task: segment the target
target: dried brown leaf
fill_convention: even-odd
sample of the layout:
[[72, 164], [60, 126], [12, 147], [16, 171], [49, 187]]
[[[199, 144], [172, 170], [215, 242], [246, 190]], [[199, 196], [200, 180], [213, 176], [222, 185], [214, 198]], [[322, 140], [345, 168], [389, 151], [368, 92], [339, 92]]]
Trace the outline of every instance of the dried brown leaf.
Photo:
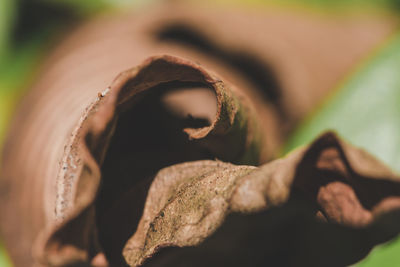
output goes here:
[[149, 190], [142, 218], [135, 234], [128, 242], [124, 250], [124, 254], [127, 261], [131, 266], [141, 265], [145, 259], [155, 253], [157, 249], [168, 246], [192, 246], [198, 244], [214, 232], [221, 224], [229, 208], [229, 201], [239, 180], [257, 167], [245, 166], [236, 166], [226, 163], [211, 161], [200, 161], [189, 163], [183, 163], [161, 170], [155, 178]]
[[[296, 150], [286, 157], [258, 167], [240, 166], [214, 161], [200, 161], [175, 165], [162, 170], [156, 176], [150, 188], [142, 217], [136, 232], [126, 245], [124, 251], [125, 260], [132, 266], [138, 266], [160, 249], [166, 247], [182, 247], [199, 245], [221, 225], [228, 213], [233, 212], [250, 213], [285, 205], [292, 193], [297, 192], [310, 201], [315, 208], [314, 215], [325, 221], [355, 229], [360, 228], [373, 229], [369, 235], [384, 236], [383, 229], [375, 225], [386, 225], [378, 219], [389, 213], [397, 214], [400, 209], [400, 178], [381, 163], [365, 152], [342, 142], [333, 133], [326, 133], [308, 147]], [[358, 259], [378, 241], [374, 239], [373, 243], [368, 242], [353, 252], [353, 261]], [[391, 226], [384, 230], [392, 237], [399, 232], [399, 228]], [[339, 254], [337, 262], [350, 264], [349, 260]], [[337, 235], [347, 235], [346, 230], [340, 230]], [[359, 238], [368, 238], [367, 234]], [[321, 242], [320, 247], [326, 246]]]
[[[93, 263], [120, 265], [126, 260], [131, 266], [138, 266], [160, 249], [166, 247], [200, 246], [217, 231], [229, 213], [234, 212], [249, 214], [287, 205], [294, 193], [306, 199], [314, 216], [331, 224], [336, 224], [347, 228], [338, 231], [337, 237], [345, 236], [347, 229], [367, 229], [365, 233], [353, 240], [368, 239], [350, 256], [338, 256], [335, 260], [346, 265], [363, 257], [374, 245], [394, 237], [398, 232], [396, 212], [400, 206], [400, 194], [399, 177], [378, 161], [363, 151], [342, 142], [332, 133], [325, 134], [308, 147], [300, 148], [287, 156], [258, 167], [248, 166], [236, 166], [229, 163], [207, 160], [175, 164], [181, 162], [208, 158], [210, 154], [224, 160], [256, 164], [261, 152], [257, 148], [262, 141], [255, 111], [244, 96], [236, 96], [227, 85], [198, 65], [179, 58], [168, 56], [152, 57], [138, 67], [122, 73], [106, 91], [101, 94], [85, 112], [67, 144], [58, 179], [57, 190], [50, 193], [56, 194], [55, 218], [48, 223], [36, 242], [35, 253], [40, 257], [42, 265], [59, 266], [88, 263], [93, 259]], [[136, 117], [149, 111], [166, 112], [157, 106], [165, 93], [183, 90], [184, 94], [191, 98], [190, 91], [194, 88], [187, 83], [195, 83], [195, 90], [211, 90], [216, 99], [216, 112], [207, 113], [209, 124], [184, 128], [185, 135], [172, 137], [152, 146], [160, 124], [132, 123]], [[181, 120], [179, 109], [172, 109], [173, 119], [166, 125], [170, 127]], [[139, 147], [143, 144], [149, 149], [151, 161], [140, 148], [137, 155], [132, 147]], [[182, 108], [178, 101], [170, 101], [167, 107], [171, 106]], [[122, 165], [124, 169], [116, 181], [115, 174]], [[160, 171], [153, 181], [154, 173], [163, 167], [173, 165]], [[158, 137], [165, 136], [169, 128], [165, 128]], [[284, 225], [290, 217], [279, 218]], [[388, 222], [392, 223], [387, 229], [383, 228]], [[196, 89], [199, 84], [206, 87], [202, 89]], [[171, 150], [171, 144], [176, 151], [176, 156]], [[319, 241], [319, 246], [324, 248], [324, 242]], [[324, 229], [329, 234], [333, 229]], [[191, 141], [181, 143], [184, 138]]]
[[[239, 164], [258, 165], [274, 158], [288, 130], [314, 106], [350, 68], [353, 64], [393, 31], [395, 24], [390, 19], [374, 18], [342, 18], [313, 16], [309, 14], [274, 10], [255, 12], [221, 9], [209, 10], [178, 5], [158, 6], [140, 14], [106, 15], [83, 25], [60, 43], [45, 63], [35, 83], [21, 104], [10, 131], [3, 154], [0, 199], [2, 214], [1, 231], [16, 266], [29, 266], [40, 257], [42, 264], [59, 266], [75, 263], [105, 264], [106, 259], [115, 265], [123, 264], [121, 252], [128, 238], [133, 235], [140, 218], [148, 188], [155, 173], [162, 168], [182, 162], [217, 158]], [[375, 190], [358, 191], [343, 198], [337, 191], [351, 192], [347, 184], [330, 183], [317, 192], [318, 202], [325, 210], [321, 217], [353, 225], [368, 224], [379, 213], [397, 203], [397, 199], [385, 198], [388, 194], [385, 186], [373, 201], [366, 202], [364, 194], [375, 195]], [[284, 203], [291, 193], [290, 186], [296, 164], [284, 163], [292, 167], [279, 170], [279, 179], [265, 179], [263, 171], [254, 171], [248, 186], [258, 190], [234, 192], [233, 210], [249, 212]], [[119, 73], [155, 54], [167, 53], [182, 56], [202, 63], [203, 67], [188, 61], [166, 56], [152, 58], [141, 66], [123, 73], [108, 87], [110, 81]], [[387, 178], [373, 168], [367, 169], [365, 161], [360, 167], [356, 160], [351, 167], [362, 171], [362, 175]], [[314, 200], [316, 190], [303, 186], [302, 179], [296, 180], [307, 196]], [[204, 68], [212, 69], [237, 86], [228, 86]], [[282, 163], [278, 161], [265, 170], [268, 175]], [[317, 189], [319, 173], [313, 174], [313, 184]], [[262, 34], [253, 33], [258, 28], [263, 28]], [[36, 258], [30, 253], [34, 245]], [[349, 216], [357, 211], [361, 216]]]
[[[158, 164], [158, 157], [160, 161], [171, 160], [177, 162], [188, 159], [195, 152], [194, 157], [203, 158], [204, 151], [225, 160], [243, 162], [256, 163], [259, 156], [258, 146], [260, 133], [255, 118], [254, 110], [246, 103], [246, 99], [241, 97], [241, 103], [223, 82], [213, 76], [197, 65], [185, 60], [169, 56], [152, 57], [138, 67], [121, 74], [110, 87], [107, 95], [96, 100], [83, 116], [82, 123], [72, 137], [67, 147], [70, 148], [63, 161], [64, 169], [60, 172], [56, 203], [56, 218], [62, 220], [61, 225], [51, 225], [38, 244], [38, 254], [45, 253], [42, 257], [51, 265], [63, 265], [78, 262], [87, 262], [92, 256], [88, 253], [92, 250], [100, 252], [101, 249], [97, 243], [96, 217], [114, 218], [115, 214], [106, 213], [102, 216], [103, 209], [107, 211], [106, 205], [111, 203], [100, 204], [101, 210], [97, 209], [98, 215], [94, 215], [95, 201], [100, 185], [100, 176], [98, 163], [103, 162], [104, 152], [107, 147], [109, 135], [113, 132], [118, 136], [119, 126], [114, 130], [117, 115], [122, 113], [130, 105], [143, 101], [147, 105], [144, 99], [149, 98], [152, 103], [156, 103], [160, 92], [167, 92], [175, 89], [176, 81], [202, 83], [215, 92], [217, 111], [209, 126], [197, 128], [183, 128], [186, 136], [178, 137], [193, 140], [188, 143], [184, 143], [183, 150], [174, 158], [169, 150], [162, 152], [163, 145], [167, 149], [172, 145], [176, 144], [174, 149], [179, 150], [180, 143], [175, 143], [174, 139], [156, 145], [157, 152], [150, 156], [154, 159], [148, 163], [151, 172], [170, 162]], [[131, 182], [136, 180], [131, 177], [141, 180], [148, 175], [148, 171], [140, 172], [140, 166], [136, 172], [129, 172]], [[131, 133], [128, 127], [132, 127], [130, 121], [125, 124], [120, 122], [121, 131]], [[138, 147], [143, 140], [131, 135], [132, 145]], [[108, 193], [113, 194], [113, 188], [104, 183], [103, 187], [108, 191], [103, 194], [107, 201]], [[76, 190], [66, 190], [65, 183], [72, 183]], [[141, 160], [142, 154], [134, 161], [143, 168]], [[118, 148], [115, 153], [109, 151], [108, 153], [116, 156], [123, 151]], [[132, 131], [138, 133], [138, 128], [141, 124], [133, 125]], [[130, 146], [124, 138], [122, 146]], [[125, 199], [120, 206], [128, 206]], [[127, 191], [129, 195], [135, 197], [135, 193]], [[110, 150], [116, 145], [111, 141]], [[105, 183], [111, 178], [103, 177]], [[111, 184], [119, 184], [110, 179]], [[172, 82], [172, 87], [168, 86], [168, 82]], [[113, 138], [117, 143], [120, 138]], [[158, 93], [154, 97], [151, 92]], [[100, 195], [98, 202], [103, 200]], [[153, 131], [157, 131], [156, 124]], [[152, 131], [145, 133], [151, 135]], [[150, 137], [149, 142], [154, 142]], [[151, 145], [147, 149], [152, 150]], [[115, 211], [112, 207], [111, 213]]]

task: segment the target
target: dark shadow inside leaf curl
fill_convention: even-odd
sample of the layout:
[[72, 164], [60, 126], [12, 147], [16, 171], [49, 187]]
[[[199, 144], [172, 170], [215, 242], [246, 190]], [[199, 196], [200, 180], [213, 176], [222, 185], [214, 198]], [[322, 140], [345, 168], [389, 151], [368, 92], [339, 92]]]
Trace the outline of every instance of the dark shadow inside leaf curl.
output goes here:
[[[180, 162], [212, 158], [211, 154], [203, 147], [188, 139], [187, 134], [183, 132], [183, 128], [189, 127], [201, 128], [209, 125], [214, 118], [215, 114], [206, 114], [189, 103], [194, 96], [198, 102], [207, 101], [212, 97], [211, 105], [217, 106], [214, 93], [203, 84], [182, 82], [171, 82], [162, 84], [135, 97], [135, 103], [128, 103], [132, 106], [123, 112], [120, 116], [102, 167], [102, 185], [96, 203], [96, 216], [100, 243], [108, 259], [112, 265], [120, 266], [125, 264], [122, 254], [123, 247], [128, 239], [135, 231], [142, 214], [148, 189], [155, 175], [160, 169]], [[205, 110], [209, 112], [213, 108]]]
[[157, 40], [164, 42], [171, 42], [187, 46], [197, 50], [200, 52], [210, 56], [217, 60], [221, 63], [229, 66], [236, 70], [256, 88], [257, 88], [266, 101], [272, 103], [283, 118], [285, 115], [280, 103], [281, 99], [281, 88], [272, 69], [256, 57], [247, 51], [243, 51], [229, 50], [219, 46], [200, 32], [187, 25], [180, 23], [172, 23], [155, 32]]
[[[293, 186], [298, 189], [313, 202], [317, 203], [321, 212], [329, 220], [354, 225], [362, 226], [368, 224], [372, 219], [374, 210], [379, 204], [381, 208], [389, 205], [393, 205], [395, 201], [398, 203], [400, 194], [400, 184], [386, 179], [386, 177], [377, 177], [373, 178], [360, 175], [354, 170], [347, 159], [342, 147], [333, 135], [327, 134], [325, 137], [318, 140], [314, 143], [303, 157], [297, 168]], [[355, 160], [362, 161], [361, 157]]]

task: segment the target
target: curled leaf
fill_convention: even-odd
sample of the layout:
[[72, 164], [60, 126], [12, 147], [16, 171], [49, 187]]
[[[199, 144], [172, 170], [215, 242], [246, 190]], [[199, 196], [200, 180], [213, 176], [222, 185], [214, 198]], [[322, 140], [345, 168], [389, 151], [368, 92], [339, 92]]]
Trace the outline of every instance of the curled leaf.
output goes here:
[[[400, 190], [397, 175], [366, 153], [346, 144], [330, 133], [324, 135], [308, 147], [298, 149], [287, 156], [258, 167], [232, 164], [209, 160], [215, 156], [226, 161], [256, 165], [262, 153], [258, 148], [264, 142], [255, 111], [244, 95], [236, 96], [225, 83], [198, 65], [186, 60], [169, 56], [158, 56], [149, 59], [139, 66], [121, 74], [110, 87], [101, 93], [84, 113], [66, 146], [55, 190], [48, 197], [55, 197], [54, 216], [47, 224], [36, 241], [35, 252], [43, 265], [60, 266], [85, 263], [108, 262], [112, 265], [122, 265], [126, 262], [133, 266], [141, 265], [159, 249], [170, 246], [181, 247], [200, 245], [217, 231], [229, 213], [234, 212], [249, 214], [287, 205], [294, 194], [299, 194], [312, 208], [313, 215], [327, 222], [357, 229], [372, 229], [367, 236], [372, 236], [370, 241], [359, 247], [359, 251], [348, 257], [337, 257], [338, 261], [348, 264], [363, 257], [373, 246], [394, 236], [398, 230], [394, 225], [382, 232], [381, 225], [386, 223], [384, 216], [394, 214], [399, 207]], [[204, 109], [187, 105], [194, 93], [199, 101], [205, 99]], [[204, 159], [191, 163], [176, 163]]]
[[[134, 225], [128, 225], [119, 229], [119, 234], [113, 233], [113, 228], [118, 226], [119, 220], [134, 220], [125, 217], [124, 210], [137, 206], [141, 202], [124, 199], [123, 195], [133, 198], [137, 197], [135, 191], [141, 188], [138, 184], [161, 167], [192, 158], [206, 158], [212, 155], [231, 161], [255, 163], [260, 156], [257, 143], [261, 142], [258, 126], [252, 116], [256, 117], [254, 110], [246, 104], [246, 100], [242, 97], [240, 102], [223, 82], [213, 76], [197, 65], [185, 60], [169, 56], [152, 57], [138, 67], [121, 74], [109, 88], [107, 94], [99, 97], [85, 113], [78, 128], [70, 140], [63, 161], [63, 168], [59, 174], [58, 186], [55, 210], [57, 219], [62, 220], [61, 225], [51, 225], [38, 244], [39, 253], [44, 252], [42, 257], [51, 265], [62, 265], [78, 262], [86, 262], [91, 258], [90, 251], [100, 252], [100, 246], [111, 247], [105, 253], [112, 259], [118, 260], [113, 251], [121, 245], [118, 238], [127, 238], [126, 231], [133, 231]], [[216, 114], [210, 120], [209, 125], [196, 127], [185, 126], [188, 122], [183, 118], [171, 116], [160, 104], [159, 99], [169, 92], [190, 90], [194, 86], [204, 85], [203, 90], [212, 90], [216, 98]], [[115, 181], [115, 172], [122, 160], [129, 161], [135, 171], [125, 171], [126, 178], [122, 176]], [[158, 128], [161, 124], [151, 121], [149, 113], [157, 111], [156, 115], [168, 122], [160, 133]], [[143, 153], [135, 154], [136, 149], [143, 151], [140, 147], [147, 148], [152, 161]], [[99, 163], [103, 165], [103, 176], [100, 185]], [[108, 218], [113, 218], [116, 223], [108, 224], [101, 223]], [[186, 134], [175, 135], [175, 131], [182, 127]], [[72, 184], [71, 189], [66, 188], [64, 184]], [[114, 202], [119, 203], [118, 208], [114, 209]], [[116, 126], [117, 117], [120, 113], [120, 120]], [[126, 111], [133, 104], [136, 108]], [[103, 153], [108, 146], [107, 157]], [[170, 148], [174, 149], [176, 154], [171, 153]], [[167, 131], [172, 131], [170, 138]], [[140, 214], [141, 207], [137, 209]], [[109, 140], [112, 133], [113, 139]]]
[[[288, 132], [331, 88], [354, 63], [394, 29], [391, 21], [355, 19], [343, 19], [274, 12], [247, 13], [231, 10], [208, 10], [171, 5], [157, 7], [141, 14], [106, 15], [84, 25], [61, 42], [45, 63], [33, 87], [25, 97], [15, 118], [5, 145], [0, 184], [1, 226], [2, 235], [17, 266], [45, 265], [62, 266], [77, 264], [97, 264], [124, 265], [123, 250], [129, 238], [142, 247], [145, 233], [152, 226], [141, 223], [141, 231], [136, 231], [143, 212], [153, 220], [154, 211], [149, 212], [145, 201], [154, 177], [159, 170], [182, 162], [217, 159], [237, 164], [258, 165], [273, 159]], [[361, 188], [357, 179], [343, 171], [338, 177], [347, 182], [322, 184], [318, 179], [321, 171], [313, 165], [316, 161], [301, 152], [261, 167], [234, 166], [227, 163], [206, 161], [214, 168], [207, 176], [209, 180], [226, 183], [215, 196], [197, 189], [203, 181], [198, 177], [190, 184], [186, 176], [177, 176], [175, 186], [187, 187], [188, 192], [201, 194], [201, 209], [213, 202], [214, 212], [203, 224], [174, 240], [167, 230], [143, 252], [131, 253], [127, 244], [125, 256], [132, 265], [141, 262], [165, 243], [168, 235], [178, 245], [194, 245], [212, 234], [230, 211], [252, 212], [287, 203], [293, 187], [322, 207], [319, 217], [348, 225], [369, 225], [381, 211], [397, 205], [396, 198], [385, 198], [397, 194], [382, 186], [376, 198], [366, 199], [365, 195], [375, 195], [374, 190]], [[374, 169], [359, 166], [346, 154], [354, 171], [362, 170], [361, 176], [388, 178]], [[189, 214], [196, 204], [187, 207], [179, 206], [180, 197], [168, 192], [174, 200], [170, 207]], [[176, 221], [176, 232], [189, 221]], [[164, 227], [163, 220], [158, 220], [152, 227]], [[263, 28], [262, 34], [254, 34], [253, 29]], [[124, 69], [130, 70], [121, 73], [108, 88], [114, 77]], [[338, 47], [343, 48], [340, 54], [332, 53]], [[218, 71], [221, 79], [208, 70]], [[225, 179], [216, 181], [219, 172]], [[294, 179], [302, 171], [308, 174]], [[142, 65], [129, 69], [144, 60]], [[153, 56], [171, 54], [181, 56]], [[348, 192], [342, 197], [338, 191]], [[323, 164], [335, 165], [327, 160]], [[176, 214], [168, 214], [172, 220]], [[160, 200], [159, 209], [164, 208]]]
[[[341, 141], [332, 133], [326, 133], [308, 147], [296, 150], [286, 157], [258, 167], [240, 166], [214, 161], [200, 161], [180, 164], [163, 169], [156, 176], [149, 190], [142, 218], [134, 235], [127, 243], [124, 249], [124, 256], [130, 266], [139, 266], [159, 250], [166, 247], [184, 247], [198, 245], [213, 234], [230, 212], [243, 212], [247, 214], [285, 206], [293, 194], [298, 194], [308, 201], [314, 216], [332, 225], [324, 230], [323, 235], [334, 231], [333, 225], [345, 227], [336, 231], [337, 238], [345, 239], [351, 229], [367, 229], [365, 234], [353, 238], [352, 242], [360, 241], [364, 244], [357, 248], [349, 255], [339, 249], [335, 254], [336, 259], [325, 259], [327, 266], [348, 265], [364, 256], [373, 245], [393, 237], [400, 231], [393, 221], [399, 222], [400, 196], [400, 178], [378, 161], [362, 150], [353, 147]], [[329, 255], [326, 248], [328, 243], [336, 241], [327, 239], [316, 244], [311, 243], [311, 247], [317, 245]], [[187, 258], [179, 262], [193, 266], [202, 266], [193, 259]], [[175, 256], [169, 256], [164, 264], [173, 262]], [[247, 264], [269, 263], [267, 258], [262, 262], [253, 261]], [[292, 218], [278, 218], [285, 224]], [[302, 243], [306, 245], [313, 240], [302, 239]], [[254, 246], [251, 240], [242, 246]], [[259, 250], [263, 251], [263, 244], [258, 244]], [[303, 266], [305, 260], [295, 263]], [[301, 204], [297, 203], [297, 208], [301, 211]], [[257, 229], [266, 233], [269, 229]], [[211, 266], [217, 266], [216, 262], [210, 262]], [[322, 263], [309, 265], [319, 267]], [[387, 225], [387, 221], [392, 221], [391, 225]]]
[[228, 200], [232, 195], [239, 180], [256, 167], [244, 166], [236, 166], [226, 163], [211, 161], [200, 161], [191, 163], [184, 163], [169, 167], [159, 172], [149, 190], [142, 218], [135, 234], [128, 242], [124, 250], [124, 255], [128, 263], [132, 266], [137, 266], [142, 264], [144, 260], [160, 248], [168, 246], [193, 246], [201, 242], [215, 231], [221, 224], [229, 207]]

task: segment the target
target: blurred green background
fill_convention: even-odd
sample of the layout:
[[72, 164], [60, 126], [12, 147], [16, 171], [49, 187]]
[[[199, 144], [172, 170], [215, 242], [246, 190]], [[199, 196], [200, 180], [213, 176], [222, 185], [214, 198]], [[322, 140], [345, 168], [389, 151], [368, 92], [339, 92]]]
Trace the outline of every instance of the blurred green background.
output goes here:
[[[348, 141], [367, 150], [378, 157], [394, 169], [400, 171], [400, 30], [362, 62], [338, 85], [334, 93], [311, 114], [303, 122], [287, 143], [284, 152], [309, 142], [325, 129], [334, 129]], [[12, 114], [18, 100], [35, 76], [35, 72], [52, 41], [62, 36], [63, 30], [101, 12], [110, 12], [121, 7], [142, 5], [149, 2], [144, 0], [130, 1], [126, 0], [0, 0], [0, 148]], [[377, 12], [391, 16], [400, 16], [400, 0], [255, 0], [207, 0], [214, 4], [227, 5], [261, 6], [278, 5], [290, 8], [310, 9], [314, 12]], [[400, 266], [400, 238], [375, 248], [366, 259], [355, 265], [364, 267], [379, 266]], [[0, 241], [0, 267], [12, 266]]]

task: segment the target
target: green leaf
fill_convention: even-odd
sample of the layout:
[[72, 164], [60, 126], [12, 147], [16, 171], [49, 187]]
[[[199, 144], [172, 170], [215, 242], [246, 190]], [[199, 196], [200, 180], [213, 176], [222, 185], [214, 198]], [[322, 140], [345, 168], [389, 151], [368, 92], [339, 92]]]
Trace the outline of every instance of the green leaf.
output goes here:
[[1, 243], [0, 244], [0, 266], [5, 267], [11, 267], [12, 265], [10, 260], [3, 247]]
[[1, 0], [0, 3], [0, 62], [2, 62], [7, 54], [10, 44], [9, 45], [10, 30], [14, 21], [15, 11], [15, 1], [11, 0]]
[[131, 7], [135, 7], [149, 2], [153, 2], [156, 0], [95, 0], [84, 0], [86, 1], [78, 0], [36, 0], [36, 2], [45, 4], [50, 5], [62, 7], [71, 9], [78, 13], [82, 15], [90, 15], [100, 12], [98, 11], [103, 11], [115, 8]]
[[[217, 2], [225, 5], [230, 4], [237, 4], [247, 6], [281, 6], [295, 8], [303, 8], [326, 12], [329, 13], [337, 11], [349, 11], [353, 12], [362, 11], [381, 12], [381, 11], [393, 13], [398, 13], [400, 10], [400, 0], [329, 0], [206, 0], [213, 3]], [[191, 0], [195, 1], [199, 2], [199, 0]]]
[[[309, 142], [316, 136], [326, 129], [332, 129], [336, 131], [343, 137], [355, 145], [362, 147], [379, 158], [395, 170], [400, 171], [400, 52], [400, 33], [393, 37], [371, 57], [367, 61], [364, 65], [339, 87], [323, 106], [302, 124], [289, 141], [285, 149], [286, 152]], [[400, 257], [398, 252], [400, 248], [400, 239], [392, 243], [376, 248], [359, 266], [367, 267], [374, 266], [394, 266], [386, 264], [393, 261], [400, 262]]]
[[397, 238], [395, 241], [376, 247], [372, 252], [369, 257], [354, 266], [363, 267], [377, 267], [375, 266], [384, 267], [388, 267], [397, 266], [400, 261], [400, 238]]

